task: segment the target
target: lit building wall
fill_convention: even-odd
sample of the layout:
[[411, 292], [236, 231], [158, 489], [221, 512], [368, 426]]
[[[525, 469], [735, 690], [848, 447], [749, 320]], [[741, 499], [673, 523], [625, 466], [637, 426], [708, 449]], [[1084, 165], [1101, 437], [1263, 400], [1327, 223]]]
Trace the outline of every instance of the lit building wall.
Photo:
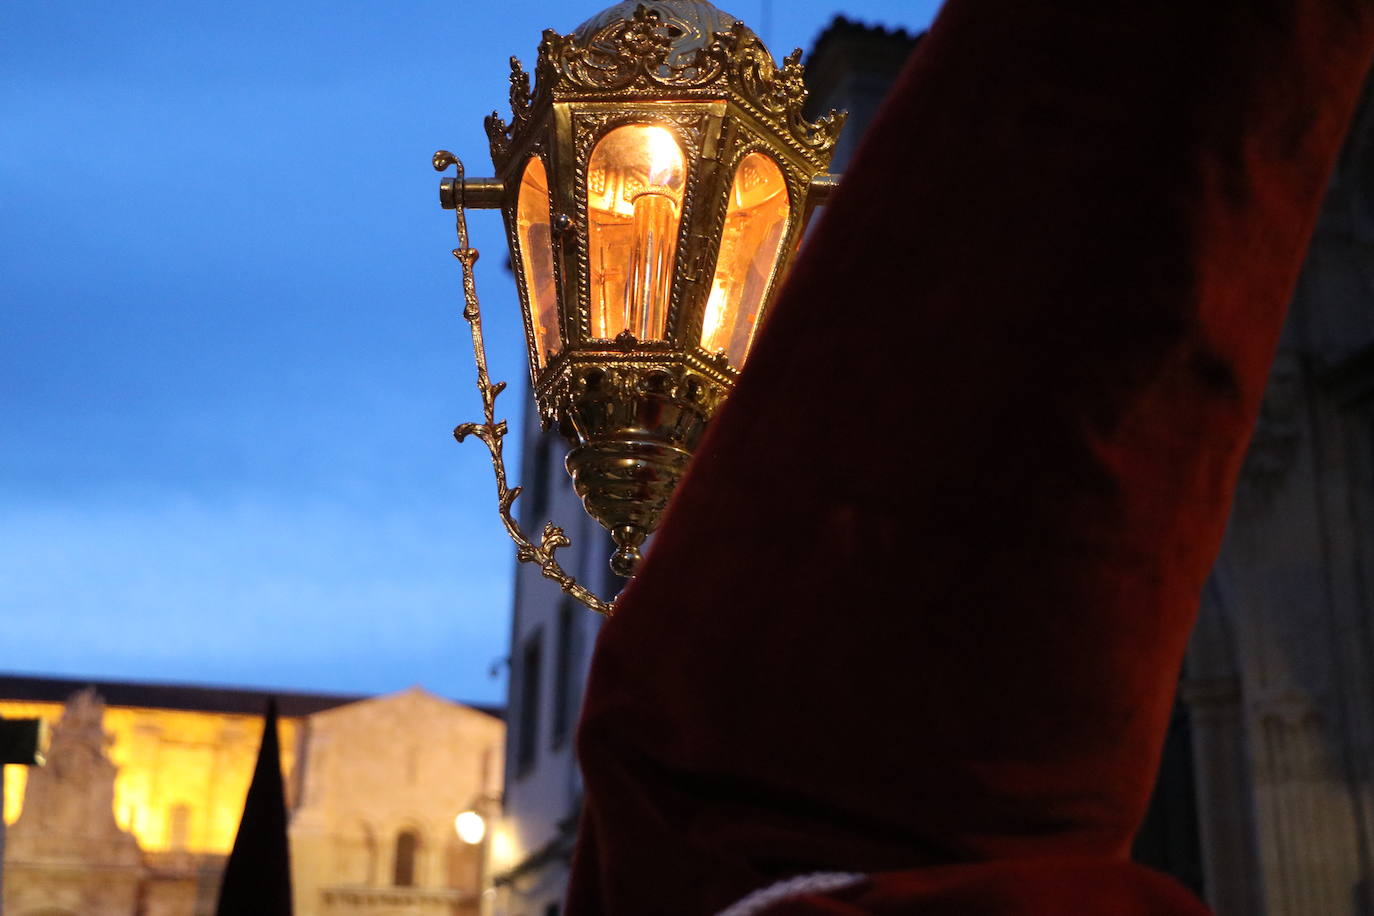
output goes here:
[[[144, 852], [179, 851], [225, 855], [230, 851], [254, 766], [262, 731], [262, 717], [193, 711], [107, 706], [103, 722], [111, 741], [106, 753], [118, 769], [115, 781], [115, 819], [120, 828], [132, 832]], [[52, 726], [61, 716], [63, 704], [0, 700], [0, 718], [43, 718]], [[10, 765], [5, 769], [5, 824], [17, 822], [21, 812], [28, 769]], [[280, 720], [283, 769], [291, 786], [300, 720], [291, 718]]]
[[[54, 728], [52, 765], [45, 770], [5, 767], [5, 823], [15, 825], [5, 850], [4, 911], [76, 916], [210, 916], [214, 910], [221, 870], [233, 843], [262, 738], [263, 717], [235, 711], [261, 708], [267, 698], [258, 692], [114, 683], [81, 690], [73, 682], [0, 676], [0, 717], [43, 718]], [[505, 724], [497, 714], [451, 701], [417, 688], [368, 699], [281, 694], [279, 732], [288, 808], [294, 911], [299, 916], [475, 916], [480, 904], [482, 847], [462, 843], [453, 827], [456, 814], [473, 808], [490, 815], [501, 794]], [[101, 703], [103, 693], [128, 701], [164, 702], [176, 708]], [[47, 700], [51, 696], [69, 696], [68, 704]], [[25, 813], [24, 798], [32, 790], [33, 802]]]

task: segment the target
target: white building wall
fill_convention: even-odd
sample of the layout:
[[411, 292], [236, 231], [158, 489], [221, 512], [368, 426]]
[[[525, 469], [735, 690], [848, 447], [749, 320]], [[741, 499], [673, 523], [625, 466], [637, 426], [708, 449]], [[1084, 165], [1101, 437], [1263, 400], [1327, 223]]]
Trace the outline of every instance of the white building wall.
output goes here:
[[[530, 564], [521, 564], [517, 572], [511, 642], [508, 711], [509, 739], [506, 760], [504, 814], [492, 842], [491, 874], [496, 886], [493, 912], [498, 916], [552, 916], [560, 911], [581, 801], [581, 781], [575, 758], [574, 739], [582, 691], [601, 618], [568, 596]], [[523, 466], [520, 482], [526, 489], [516, 504], [522, 526], [533, 534], [551, 520], [562, 527], [574, 543], [557, 554], [565, 568], [604, 599], [612, 597], [624, 582], [609, 571], [608, 562], [613, 546], [607, 533], [583, 511], [563, 464], [568, 447], [555, 432], [541, 433], [533, 404], [527, 402], [523, 427]], [[526, 694], [532, 648], [537, 643], [539, 660], [534, 697]], [[563, 704], [563, 729], [554, 728], [558, 705]], [[566, 679], [560, 689], [560, 664], [566, 664]], [[570, 626], [566, 639], [560, 637], [560, 626]]]

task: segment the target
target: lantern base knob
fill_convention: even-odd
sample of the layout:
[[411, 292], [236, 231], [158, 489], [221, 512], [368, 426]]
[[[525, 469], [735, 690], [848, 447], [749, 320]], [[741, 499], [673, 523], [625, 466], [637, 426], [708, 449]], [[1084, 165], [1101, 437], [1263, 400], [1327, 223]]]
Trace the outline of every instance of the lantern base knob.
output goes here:
[[573, 449], [567, 457], [566, 466], [588, 513], [610, 532], [618, 548], [611, 561], [611, 568], [622, 577], [631, 577], [641, 556], [638, 548], [656, 527], [677, 483], [691, 459], [690, 452], [675, 446], [643, 439], [608, 437]]
[[608, 562], [612, 571], [622, 578], [632, 578], [642, 557], [638, 547], [648, 537], [646, 532], [636, 526], [621, 526], [612, 531], [612, 538], [619, 547]]

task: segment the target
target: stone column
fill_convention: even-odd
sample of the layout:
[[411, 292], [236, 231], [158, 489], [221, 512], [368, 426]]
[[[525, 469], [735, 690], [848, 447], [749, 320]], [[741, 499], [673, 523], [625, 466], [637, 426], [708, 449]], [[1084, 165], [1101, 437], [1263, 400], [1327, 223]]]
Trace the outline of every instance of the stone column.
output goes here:
[[1269, 916], [1327, 916], [1354, 912], [1361, 874], [1353, 813], [1328, 717], [1310, 698], [1294, 694], [1261, 702], [1249, 710], [1256, 734], [1255, 749], [1260, 848], [1266, 910]]

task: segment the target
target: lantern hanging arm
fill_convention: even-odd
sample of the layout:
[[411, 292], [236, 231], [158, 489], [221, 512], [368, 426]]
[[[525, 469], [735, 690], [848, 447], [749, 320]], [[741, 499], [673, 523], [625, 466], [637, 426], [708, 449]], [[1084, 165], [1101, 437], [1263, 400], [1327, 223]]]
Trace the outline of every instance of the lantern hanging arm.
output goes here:
[[458, 246], [451, 253], [461, 263], [464, 301], [463, 316], [470, 328], [477, 371], [477, 386], [483, 402], [483, 422], [459, 424], [452, 433], [460, 444], [470, 435], [479, 438], [489, 449], [497, 486], [498, 510], [503, 526], [517, 546], [517, 561], [536, 564], [544, 576], [556, 582], [563, 591], [598, 613], [609, 616], [614, 612], [614, 602], [601, 599], [564, 570], [554, 554], [571, 543], [563, 529], [551, 521], [546, 523], [538, 543], [531, 540], [512, 515], [511, 507], [522, 491], [521, 486], [509, 487], [503, 456], [503, 440], [508, 431], [507, 421], [495, 419], [495, 398], [507, 387], [505, 382], [492, 382], [489, 377], [479, 304], [475, 286], [474, 267], [479, 252], [470, 245], [465, 213], [468, 207], [487, 209], [499, 206], [501, 181], [493, 179], [478, 179], [466, 184], [462, 161], [450, 151], [440, 150], [433, 155], [432, 163], [436, 171], [442, 172], [450, 165], [456, 166], [456, 178], [445, 178], [441, 184], [441, 203], [447, 209], [455, 209]]

